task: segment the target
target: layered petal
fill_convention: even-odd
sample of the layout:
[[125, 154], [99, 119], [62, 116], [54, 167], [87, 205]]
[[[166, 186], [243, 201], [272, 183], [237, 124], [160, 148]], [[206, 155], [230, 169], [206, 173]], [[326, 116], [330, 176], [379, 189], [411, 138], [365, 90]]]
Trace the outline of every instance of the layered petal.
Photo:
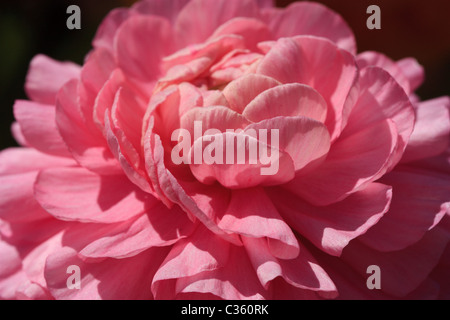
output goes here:
[[67, 82], [72, 79], [80, 77], [80, 66], [70, 62], [60, 62], [52, 59], [44, 55], [36, 55], [30, 63], [30, 68], [27, 76], [25, 88], [28, 95], [32, 100], [40, 103], [54, 105], [56, 101], [56, 95], [60, 88]]
[[132, 217], [145, 212], [154, 206], [158, 201], [151, 196], [144, 193], [127, 180], [125, 176], [101, 176], [91, 172], [83, 168], [54, 168], [45, 170], [40, 173], [35, 185], [35, 197], [42, 207], [59, 219], [70, 221], [93, 222], [109, 223], [113, 222], [124, 221]]
[[342, 17], [328, 8], [321, 4], [312, 2], [298, 2], [293, 3], [284, 10], [274, 9], [269, 9], [265, 10], [263, 16], [270, 29], [277, 38], [286, 37], [290, 37], [300, 35], [310, 35], [327, 38], [334, 42], [340, 47], [354, 54], [356, 53], [356, 42], [352, 31]]
[[318, 248], [330, 255], [336, 256], [340, 256], [343, 250], [349, 243], [352, 240], [359, 237], [375, 226], [376, 226], [382, 216], [388, 211], [392, 196], [392, 190], [389, 186], [377, 183], [372, 183], [362, 190], [355, 193], [343, 200], [334, 204], [326, 206], [315, 207], [300, 199], [296, 196], [275, 188], [269, 192], [273, 201], [282, 216], [290, 226], [314, 244]]

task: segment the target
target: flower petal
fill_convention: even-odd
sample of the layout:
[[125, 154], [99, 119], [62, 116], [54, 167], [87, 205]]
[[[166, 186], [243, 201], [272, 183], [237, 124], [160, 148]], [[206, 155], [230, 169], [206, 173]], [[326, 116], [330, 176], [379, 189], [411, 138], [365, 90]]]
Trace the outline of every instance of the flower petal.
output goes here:
[[299, 252], [299, 245], [297, 240], [290, 228], [283, 220], [271, 201], [262, 189], [256, 188], [245, 190], [234, 190], [232, 194], [229, 206], [225, 213], [220, 219], [218, 224], [220, 228], [226, 231], [240, 234], [247, 237], [258, 238], [268, 237], [268, 247], [272, 255], [284, 259], [292, 259], [298, 256]]
[[419, 103], [416, 106], [416, 121], [415, 126], [401, 161], [404, 162], [408, 162], [436, 156], [447, 150], [450, 142], [450, 97], [442, 97], [439, 98]]
[[299, 83], [309, 85], [319, 92], [328, 104], [328, 110], [326, 124], [330, 132], [333, 141], [337, 138], [345, 126], [352, 107], [357, 97], [357, 90], [358, 70], [353, 56], [346, 51], [338, 48], [335, 44], [325, 39], [308, 36], [300, 36], [298, 37], [280, 39], [265, 56], [257, 68], [257, 72], [271, 77], [283, 83]]
[[300, 84], [284, 84], [264, 91], [251, 101], [244, 109], [243, 116], [251, 121], [256, 122], [266, 119], [270, 119], [279, 116], [301, 116], [310, 118], [321, 122], [325, 121], [327, 113], [327, 104], [320, 94], [315, 90], [308, 86]]
[[[295, 178], [285, 186], [290, 191], [300, 196], [312, 204], [322, 206], [341, 201], [352, 193], [360, 190], [383, 175], [386, 171], [388, 167], [393, 154], [397, 145], [397, 133], [395, 124], [388, 120], [384, 120], [365, 128], [359, 132], [351, 136], [341, 137], [334, 143], [325, 161], [313, 171], [302, 174], [300, 171]], [[377, 140], [372, 138], [377, 135]]]
[[340, 256], [343, 250], [348, 244], [352, 240], [367, 232], [372, 227], [377, 224], [381, 217], [388, 211], [390, 202], [392, 197], [392, 191], [390, 187], [379, 183], [372, 183], [362, 190], [354, 193], [342, 201], [326, 206], [317, 207], [313, 206], [293, 195], [290, 195], [280, 189], [274, 189], [268, 192], [274, 203], [282, 216], [290, 226], [314, 244], [315, 246], [328, 254], [335, 256]]
[[264, 19], [274, 33], [278, 38], [285, 37], [290, 37], [300, 35], [310, 35], [327, 38], [336, 43], [340, 47], [356, 55], [356, 42], [352, 31], [340, 15], [321, 4], [312, 2], [297, 2], [292, 4], [283, 10], [275, 9], [269, 9], [264, 12]]
[[[92, 263], [86, 263], [78, 257], [76, 251], [70, 248], [66, 247], [51, 254], [47, 259], [45, 267], [45, 277], [49, 290], [56, 299], [67, 300], [121, 300], [128, 299], [133, 300], [152, 299], [150, 287], [153, 276], [159, 265], [167, 253], [167, 249], [151, 249], [134, 257], [126, 259], [107, 259], [100, 262]], [[78, 266], [80, 271], [80, 279], [81, 281], [79, 290], [72, 290], [68, 289], [67, 284], [70, 280], [71, 273], [67, 271], [70, 266]], [[129, 275], [125, 283], [121, 277], [116, 276], [125, 274]]]
[[71, 157], [71, 155], [57, 128], [55, 121], [55, 107], [52, 105], [48, 105], [27, 101], [17, 100], [14, 106], [14, 115], [20, 126], [22, 132], [28, 144], [39, 151], [53, 155]]
[[30, 63], [30, 68], [27, 76], [25, 88], [28, 96], [34, 101], [45, 104], [55, 104], [56, 100], [56, 94], [63, 85], [70, 80], [75, 78], [79, 78], [81, 69], [80, 66], [70, 62], [62, 62], [56, 61], [44, 55], [36, 55]]
[[278, 130], [279, 138], [279, 145], [274, 144], [275, 142], [269, 134], [267, 144], [271, 146], [279, 149], [289, 154], [294, 164], [295, 171], [298, 171], [311, 164], [317, 165], [317, 162], [322, 161], [325, 157], [330, 149], [330, 137], [327, 128], [321, 122], [305, 117], [276, 117], [247, 126], [246, 131], [251, 130], [256, 130], [256, 132], [261, 132], [258, 130]]
[[359, 239], [362, 243], [378, 251], [387, 252], [405, 249], [420, 240], [426, 233], [437, 225], [446, 213], [450, 213], [450, 186], [448, 182], [448, 176], [443, 174], [434, 174], [431, 172], [423, 170], [406, 168], [399, 168], [380, 179], [384, 184], [391, 185], [393, 189], [393, 199], [389, 210], [378, 223]]
[[124, 221], [139, 214], [143, 213], [157, 203], [156, 199], [149, 195], [144, 193], [138, 189], [123, 176], [101, 176], [91, 172], [83, 168], [54, 168], [41, 171], [35, 185], [35, 190], [36, 200], [40, 203], [42, 207], [59, 219], [71, 221], [111, 223], [113, 222]]

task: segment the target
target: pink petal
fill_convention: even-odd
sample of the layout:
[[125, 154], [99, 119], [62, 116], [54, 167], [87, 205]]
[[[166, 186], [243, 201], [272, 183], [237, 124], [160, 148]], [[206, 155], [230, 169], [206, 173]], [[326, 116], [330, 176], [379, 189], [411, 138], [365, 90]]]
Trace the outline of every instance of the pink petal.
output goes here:
[[26, 277], [22, 270], [21, 260], [18, 252], [16, 248], [10, 245], [4, 241], [0, 241], [0, 255], [2, 258], [2, 262], [0, 266], [0, 299], [16, 299], [16, 290], [20, 283], [26, 282]]
[[334, 141], [346, 125], [348, 116], [357, 96], [357, 86], [358, 72], [354, 58], [351, 54], [339, 48], [329, 40], [307, 36], [280, 39], [267, 54], [258, 67], [257, 72], [274, 78], [283, 83], [301, 83], [311, 86], [320, 93], [327, 103], [328, 109], [326, 124]]
[[108, 174], [117, 174], [122, 172], [116, 160], [107, 148], [106, 143], [103, 137], [97, 137], [88, 129], [79, 109], [77, 98], [77, 91], [78, 85], [77, 81], [71, 81], [62, 88], [58, 95], [56, 111], [56, 122], [61, 135], [75, 159], [83, 166], [97, 172]]
[[298, 256], [299, 252], [299, 245], [297, 240], [290, 228], [283, 220], [274, 206], [263, 190], [258, 188], [254, 188], [243, 191], [239, 190], [233, 191], [230, 203], [228, 209], [218, 223], [219, 227], [226, 231], [240, 234], [247, 237], [258, 238], [268, 237], [268, 248], [273, 256], [283, 259], [292, 259]]
[[367, 247], [357, 241], [353, 241], [343, 252], [342, 259], [358, 272], [362, 277], [367, 277], [367, 267], [371, 265], [376, 265], [380, 267], [382, 273], [381, 278], [381, 287], [383, 292], [398, 297], [403, 297], [410, 293], [415, 289], [426, 279], [433, 269], [438, 263], [449, 241], [449, 234], [438, 227], [436, 227], [425, 235], [422, 240], [411, 246], [403, 250], [387, 253], [382, 253]]
[[352, 31], [340, 15], [321, 4], [310, 2], [297, 2], [292, 4], [285, 9], [269, 9], [264, 12], [264, 19], [268, 24], [270, 28], [277, 38], [286, 37], [290, 37], [300, 35], [310, 35], [327, 38], [336, 43], [340, 47], [356, 55], [356, 42]]
[[40, 152], [34, 149], [26, 148], [9, 148], [0, 152], [0, 176], [11, 175], [31, 172], [54, 167], [61, 167], [74, 166], [78, 164], [74, 160], [63, 157], [55, 157]]
[[434, 174], [428, 171], [405, 168], [398, 168], [382, 178], [382, 182], [392, 186], [393, 190], [393, 199], [389, 210], [378, 223], [359, 239], [361, 242], [374, 249], [380, 251], [387, 252], [405, 249], [420, 240], [429, 230], [433, 229], [450, 210], [450, 185], [448, 182], [448, 176], [443, 174]]
[[224, 132], [229, 129], [233, 130], [236, 129], [243, 129], [250, 123], [242, 115], [224, 106], [213, 106], [209, 107], [199, 107], [193, 108], [184, 114], [181, 118], [181, 128], [188, 130], [193, 138], [195, 138], [195, 122], [201, 122], [202, 130], [201, 134], [203, 135], [208, 129], [215, 129]]
[[[342, 200], [352, 193], [363, 188], [380, 177], [386, 172], [392, 156], [397, 145], [397, 133], [395, 125], [390, 120], [385, 120], [371, 125], [351, 136], [341, 137], [334, 143], [326, 159], [321, 165], [311, 172], [306, 172], [303, 176], [300, 172], [293, 181], [289, 182], [285, 187], [292, 192], [300, 196], [304, 199], [313, 204], [323, 206]], [[372, 139], [375, 135], [378, 139]]]
[[413, 58], [407, 58], [400, 60], [396, 63], [400, 68], [405, 76], [406, 76], [410, 84], [411, 91], [414, 91], [423, 83], [425, 75], [424, 74], [424, 68]]
[[295, 259], [287, 260], [280, 260], [273, 257], [267, 244], [263, 239], [243, 238], [243, 242], [253, 266], [257, 273], [259, 279], [264, 287], [268, 288], [269, 282], [280, 276], [289, 284], [297, 288], [313, 291], [330, 298], [337, 296], [337, 291], [332, 281], [324, 270], [318, 264], [304, 246], [300, 250], [300, 254]]
[[272, 35], [267, 26], [267, 25], [260, 21], [255, 19], [247, 18], [239, 17], [241, 18], [235, 18], [228, 21], [216, 29], [216, 30], [210, 38], [214, 38], [222, 35], [226, 35], [233, 34], [242, 36], [244, 39], [246, 48], [254, 52], [258, 52], [257, 43], [265, 41], [272, 40]]
[[322, 161], [325, 157], [330, 149], [330, 137], [327, 128], [320, 122], [304, 117], [276, 117], [253, 124], [249, 125], [245, 130], [249, 130], [254, 129], [258, 131], [262, 129], [272, 130], [274, 129], [279, 131], [279, 145], [273, 145], [273, 141], [268, 140], [268, 144], [281, 150], [289, 154], [294, 164], [295, 171], [298, 171], [307, 166], [316, 162]]
[[[230, 244], [219, 237], [213, 234], [206, 228], [199, 226], [192, 236], [175, 244], [155, 275], [152, 285], [152, 292], [157, 299], [174, 299], [177, 293], [174, 289], [172, 292], [165, 292], [164, 287], [167, 286], [168, 280], [193, 276], [206, 271], [210, 271], [218, 269], [226, 265], [229, 256]], [[170, 294], [170, 296], [165, 295]]]
[[163, 0], [145, 0], [137, 2], [133, 5], [132, 9], [142, 14], [156, 15], [167, 18], [172, 24], [175, 20], [179, 13], [183, 8], [190, 0], [169, 0], [171, 1]]
[[394, 156], [391, 160], [390, 168], [392, 168], [398, 163], [407, 144], [414, 127], [415, 113], [410, 101], [405, 92], [387, 72], [377, 67], [367, 67], [361, 71], [360, 86], [361, 90], [358, 101], [354, 107], [344, 134], [352, 134], [357, 131], [361, 130], [383, 119], [391, 119], [395, 124], [399, 137], [398, 146]]
[[93, 258], [110, 257], [119, 259], [132, 257], [149, 248], [156, 247], [168, 246], [188, 236], [193, 230], [194, 225], [188, 218], [186, 213], [176, 206], [170, 210], [161, 203], [151, 208], [148, 213], [141, 216], [131, 222], [122, 223], [109, 232], [96, 238], [79, 252], [82, 257]]
[[369, 66], [376, 66], [381, 68], [388, 72], [402, 87], [408, 95], [412, 93], [411, 87], [408, 79], [401, 68], [392, 60], [388, 57], [383, 54], [377, 52], [371, 51], [365, 51], [367, 52], [360, 53], [357, 57], [357, 63], [359, 68], [362, 69]]
[[[65, 300], [121, 300], [128, 299], [132, 300], [151, 299], [152, 297], [150, 286], [155, 272], [167, 253], [166, 249], [151, 249], [134, 257], [126, 259], [108, 259], [95, 263], [86, 263], [81, 260], [73, 249], [66, 247], [51, 254], [47, 259], [45, 267], [45, 277], [49, 290], [56, 299]], [[67, 288], [67, 282], [71, 274], [66, 272], [69, 266], [79, 266], [81, 273], [81, 290], [71, 290]]]
[[137, 79], [146, 81], [155, 80], [161, 74], [160, 65], [162, 57], [170, 53], [172, 45], [172, 33], [170, 24], [166, 19], [155, 16], [134, 15], [132, 19], [129, 19], [122, 24], [116, 33], [114, 46], [116, 59], [118, 66], [128, 75]]
[[206, 0], [193, 0], [188, 3], [181, 11], [175, 23], [175, 30], [177, 39], [178, 47], [185, 47], [190, 44], [199, 43], [204, 42], [219, 26], [235, 17], [244, 17], [257, 18], [259, 14], [259, 10], [256, 4], [253, 0], [218, 0], [213, 2]]
[[115, 99], [111, 112], [111, 118], [116, 134], [119, 130], [123, 136], [123, 141], [121, 141], [124, 145], [126, 140], [135, 151], [140, 151], [141, 145], [141, 136], [142, 120], [144, 117], [146, 107], [142, 100], [139, 100], [136, 96], [134, 92], [126, 87], [122, 87], [117, 93]]
[[241, 77], [233, 81], [228, 85], [227, 85], [223, 91], [223, 94], [227, 100], [231, 109], [236, 111], [242, 113], [247, 105], [256, 97], [261, 93], [269, 89], [277, 86], [282, 84], [276, 80], [272, 78], [261, 75], [255, 74], [249, 74]]
[[190, 277], [180, 278], [176, 283], [176, 292], [185, 293], [201, 293], [212, 294], [220, 298], [227, 300], [259, 300], [267, 297], [267, 293], [260, 284], [253, 268], [245, 251], [242, 247], [231, 246], [228, 260], [225, 266], [219, 269], [214, 269], [210, 271], [205, 271]]
[[448, 148], [450, 141], [450, 97], [442, 97], [439, 98], [423, 102], [417, 104], [416, 111], [416, 122], [407, 147], [401, 161], [406, 162], [418, 160], [435, 156], [440, 154]]
[[29, 173], [16, 174], [4, 176], [0, 176], [0, 191], [2, 195], [0, 198], [0, 219], [11, 222], [27, 222], [45, 219], [49, 217], [48, 213], [43, 210], [34, 198], [33, 186], [37, 176], [37, 172], [27, 172]]
[[59, 219], [71, 221], [111, 223], [113, 222], [124, 221], [132, 217], [145, 212], [150, 207], [158, 202], [153, 197], [144, 193], [138, 189], [123, 176], [101, 176], [91, 172], [83, 168], [55, 168], [41, 171], [35, 185], [35, 191], [36, 199], [46, 210]]
[[54, 155], [70, 157], [71, 155], [59, 132], [58, 131], [55, 120], [55, 107], [52, 105], [48, 105], [27, 101], [17, 100], [14, 106], [14, 115], [20, 126], [22, 132], [28, 144], [42, 152]]
[[[207, 62], [212, 63], [219, 60], [234, 50], [241, 49], [245, 49], [244, 41], [243, 37], [236, 35], [231, 35], [227, 34], [210, 39], [202, 43], [186, 47], [169, 56], [163, 57], [163, 69], [168, 70], [171, 68], [185, 64], [190, 65], [190, 69], [194, 71], [199, 69], [202, 65], [204, 69], [206, 62]], [[205, 59], [207, 59], [205, 63], [199, 63]], [[195, 61], [199, 61], [194, 64], [192, 63]], [[198, 63], [199, 66], [195, 67]]]
[[[275, 185], [285, 183], [291, 180], [294, 176], [295, 169], [293, 161], [287, 153], [258, 140], [251, 135], [244, 133], [233, 133], [227, 132], [222, 134], [205, 135], [197, 139], [194, 143], [188, 156], [191, 160], [189, 165], [192, 172], [197, 179], [203, 183], [208, 184], [213, 184], [216, 180], [225, 187], [234, 189], [239, 188], [248, 188], [260, 185]], [[212, 163], [208, 163], [202, 160], [200, 164], [196, 164], [195, 155], [196, 151], [202, 153], [213, 141], [219, 141], [215, 144], [219, 146], [222, 141], [222, 160], [223, 164]], [[258, 156], [254, 160], [250, 150], [255, 150], [256, 146], [260, 150], [265, 150], [271, 155], [270, 164], [263, 164]], [[237, 159], [238, 150], [245, 152], [245, 163], [239, 164]], [[227, 160], [227, 155], [234, 155], [234, 160]]]
[[25, 147], [29, 147], [29, 145], [25, 138], [18, 122], [13, 122], [11, 126], [11, 133], [17, 143], [21, 146]]
[[[45, 288], [46, 284], [44, 273], [45, 264], [47, 257], [55, 251], [62, 248], [62, 236], [63, 232], [61, 231], [65, 225], [62, 222], [61, 226], [62, 228], [55, 233], [49, 235], [52, 235], [43, 241], [39, 243], [29, 252], [26, 255], [23, 259], [23, 269], [27, 276], [29, 280]], [[41, 224], [40, 227], [44, 227], [46, 226]]]
[[390, 187], [379, 183], [372, 183], [362, 190], [354, 193], [345, 199], [332, 205], [317, 207], [311, 205], [295, 196], [287, 194], [281, 189], [274, 189], [269, 193], [273, 202], [286, 222], [304, 237], [311, 241], [315, 246], [328, 254], [335, 256], [340, 256], [343, 249], [347, 246], [349, 242], [365, 233], [372, 227], [377, 224], [381, 217], [388, 211], [390, 202], [392, 197], [392, 191]]
[[[202, 206], [199, 206], [194, 199], [180, 184], [170, 171], [166, 167], [164, 161], [164, 150], [159, 136], [153, 133], [153, 125], [150, 121], [148, 129], [144, 137], [143, 141], [145, 156], [146, 171], [160, 199], [170, 208], [174, 203], [178, 204], [183, 210], [199, 220], [212, 232], [233, 243], [239, 243], [235, 236], [231, 236], [227, 234], [217, 226], [213, 220], [212, 213], [215, 211], [207, 210]], [[203, 198], [203, 202], [208, 201], [208, 198]], [[210, 205], [206, 208], [211, 209]]]
[[267, 90], [261, 93], [246, 106], [242, 115], [251, 121], [256, 122], [266, 119], [270, 119], [279, 116], [304, 116], [321, 122], [325, 121], [327, 113], [327, 104], [320, 94], [312, 88], [308, 86], [300, 84], [285, 84]]
[[30, 63], [30, 67], [26, 81], [26, 91], [31, 100], [45, 104], [54, 104], [56, 100], [56, 95], [60, 88], [67, 82], [72, 79], [80, 77], [80, 67], [74, 63], [68, 62], [62, 62], [56, 61], [44, 55], [36, 55]]
[[100, 25], [97, 31], [93, 41], [93, 45], [95, 49], [101, 48], [105, 49], [113, 53], [114, 39], [118, 29], [123, 23], [125, 21], [130, 17], [132, 13], [129, 9], [123, 8], [117, 8], [108, 13]]

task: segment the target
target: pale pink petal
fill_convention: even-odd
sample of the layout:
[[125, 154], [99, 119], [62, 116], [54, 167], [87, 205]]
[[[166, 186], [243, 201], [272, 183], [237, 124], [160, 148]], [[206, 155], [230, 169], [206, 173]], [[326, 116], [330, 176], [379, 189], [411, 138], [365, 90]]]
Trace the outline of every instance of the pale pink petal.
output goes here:
[[[188, 156], [190, 168], [195, 177], [204, 184], [213, 184], [216, 180], [222, 185], [228, 188], [234, 189], [239, 188], [247, 188], [259, 185], [275, 185], [285, 183], [293, 179], [295, 174], [294, 164], [292, 158], [285, 152], [277, 148], [260, 141], [253, 136], [243, 132], [238, 133], [230, 132], [217, 134], [205, 135], [195, 140]], [[206, 149], [214, 149], [217, 154], [216, 158], [205, 161], [202, 159]], [[267, 164], [263, 163], [258, 155], [258, 150], [264, 150], [271, 155]], [[217, 148], [222, 149], [222, 154]]]
[[261, 75], [255, 74], [248, 74], [250, 75], [245, 75], [239, 78], [227, 85], [223, 91], [223, 94], [227, 100], [229, 104], [230, 108], [240, 113], [242, 113], [246, 106], [256, 97], [261, 93], [269, 89], [277, 86], [282, 84], [276, 80], [272, 78]]
[[48, 105], [27, 101], [19, 100], [15, 102], [14, 109], [14, 115], [20, 126], [22, 132], [28, 144], [39, 151], [53, 155], [70, 157], [71, 155], [57, 128], [55, 120], [55, 107], [52, 105]]
[[242, 115], [251, 121], [256, 122], [266, 119], [270, 119], [279, 116], [304, 116], [321, 122], [325, 121], [327, 113], [327, 104], [321, 95], [315, 90], [308, 86], [300, 84], [285, 84], [267, 90], [261, 93], [246, 106]]
[[175, 288], [176, 292], [187, 293], [201, 293], [212, 294], [220, 298], [227, 300], [258, 300], [267, 298], [268, 294], [260, 284], [245, 250], [241, 247], [231, 246], [227, 263], [224, 267], [217, 269], [196, 274], [194, 276], [178, 279]]
[[177, 43], [179, 47], [184, 47], [190, 44], [200, 43], [206, 40], [219, 26], [235, 17], [244, 17], [257, 18], [259, 15], [259, 9], [254, 0], [218, 0], [213, 2], [206, 0], [193, 0], [188, 3], [181, 11], [175, 23], [175, 30], [177, 38]]
[[80, 77], [80, 67], [74, 63], [68, 62], [62, 62], [56, 61], [44, 55], [36, 55], [30, 63], [30, 68], [27, 76], [25, 88], [28, 95], [32, 100], [45, 104], [54, 104], [56, 101], [56, 95], [60, 88], [67, 82], [72, 79]]
[[256, 188], [245, 190], [244, 191], [238, 190], [233, 191], [228, 209], [218, 223], [219, 227], [226, 231], [240, 234], [247, 237], [258, 238], [268, 238], [268, 249], [273, 255], [282, 259], [292, 259], [298, 256], [299, 252], [299, 245], [297, 240], [290, 228], [283, 220], [271, 201], [262, 189]]
[[173, 299], [178, 292], [165, 289], [169, 280], [193, 276], [202, 272], [215, 270], [225, 266], [228, 260], [230, 244], [212, 233], [206, 228], [199, 226], [192, 236], [175, 244], [155, 275], [152, 285], [152, 291], [156, 299]]
[[56, 111], [56, 122], [61, 135], [75, 159], [83, 166], [97, 172], [108, 174], [117, 174], [122, 172], [119, 165], [116, 160], [108, 149], [105, 140], [91, 134], [81, 114], [77, 100], [77, 91], [78, 85], [77, 81], [71, 81], [62, 88], [58, 95], [58, 99]]
[[295, 2], [285, 9], [267, 9], [264, 13], [264, 19], [277, 38], [286, 37], [290, 37], [300, 35], [310, 35], [327, 38], [334, 42], [340, 47], [348, 51], [353, 54], [356, 54], [356, 42], [352, 31], [340, 15], [321, 4], [312, 2]]
[[[61, 228], [54, 233], [49, 233], [50, 236], [42, 242], [36, 244], [36, 246], [29, 252], [27, 252], [22, 262], [23, 266], [23, 270], [27, 276], [29, 280], [45, 288], [46, 284], [44, 273], [45, 264], [47, 257], [55, 251], [62, 248], [62, 231], [66, 224], [61, 223]], [[41, 227], [45, 227], [45, 225], [41, 225]]]
[[388, 211], [390, 202], [392, 197], [392, 191], [390, 187], [379, 183], [372, 183], [362, 190], [354, 193], [345, 199], [335, 204], [321, 207], [317, 207], [313, 206], [293, 195], [287, 193], [281, 189], [275, 189], [269, 192], [271, 196], [272, 200], [282, 216], [290, 226], [310, 241], [318, 248], [330, 255], [339, 256], [350, 241], [365, 233], [372, 227], [377, 224], [381, 217]]
[[349, 119], [349, 123], [345, 130], [344, 135], [352, 134], [369, 126], [383, 119], [389, 119], [394, 122], [398, 133], [398, 146], [389, 166], [390, 169], [396, 165], [402, 156], [414, 127], [415, 115], [413, 107], [408, 97], [404, 91], [392, 77], [389, 73], [377, 67], [367, 67], [361, 71], [360, 86], [360, 94]]
[[[315, 205], [327, 205], [342, 200], [352, 193], [361, 189], [370, 183], [381, 177], [386, 171], [397, 145], [397, 132], [394, 123], [388, 120], [384, 120], [363, 129], [355, 134], [341, 138], [334, 143], [326, 159], [321, 165], [311, 172], [306, 172], [303, 176], [300, 171], [293, 181], [289, 182], [285, 187], [289, 190]], [[375, 135], [378, 139], [372, 139]]]
[[19, 253], [16, 248], [3, 241], [0, 241], [0, 254], [2, 261], [0, 265], [0, 299], [15, 299], [16, 291], [18, 284], [26, 280], [26, 276], [21, 271], [22, 265]]
[[449, 233], [438, 226], [429, 232], [417, 243], [403, 250], [387, 253], [383, 253], [373, 250], [357, 241], [353, 241], [343, 252], [342, 259], [364, 277], [367, 278], [367, 267], [371, 265], [375, 265], [379, 266], [382, 273], [380, 278], [382, 291], [395, 297], [403, 297], [409, 294], [421, 284], [427, 278], [439, 261], [449, 241]]
[[36, 199], [46, 210], [59, 219], [71, 221], [92, 222], [102, 222], [109, 223], [127, 220], [132, 217], [145, 212], [158, 201], [151, 196], [142, 192], [130, 182], [126, 177], [121, 175], [115, 176], [101, 176], [91, 172], [83, 168], [55, 168], [41, 171], [35, 185], [35, 191]]
[[386, 184], [392, 186], [394, 196], [389, 210], [378, 223], [359, 239], [366, 245], [378, 251], [392, 251], [401, 250], [412, 245], [421, 239], [425, 234], [439, 223], [446, 213], [450, 213], [450, 186], [448, 182], [448, 176], [443, 174], [434, 174], [428, 171], [405, 167], [397, 169], [382, 178], [381, 181]]
[[19, 174], [55, 167], [61, 167], [76, 166], [77, 164], [74, 160], [63, 157], [56, 157], [45, 154], [30, 148], [9, 148], [0, 152], [0, 176]]
[[18, 300], [53, 300], [53, 298], [47, 290], [42, 286], [33, 282], [27, 281], [26, 281], [16, 289], [16, 296]]
[[108, 13], [98, 28], [98, 29], [93, 40], [93, 45], [95, 49], [101, 48], [105, 49], [113, 53], [114, 47], [114, 39], [118, 29], [122, 24], [126, 20], [132, 15], [131, 11], [125, 8], [117, 8]]
[[116, 33], [114, 47], [117, 64], [123, 70], [125, 74], [143, 81], [149, 81], [157, 79], [161, 74], [160, 64], [162, 57], [168, 54], [172, 51], [172, 33], [170, 24], [166, 19], [155, 16], [136, 15], [129, 19], [122, 24]]
[[233, 34], [242, 36], [244, 38], [245, 46], [248, 49], [255, 52], [259, 51], [257, 45], [260, 42], [271, 40], [273, 37], [271, 33], [266, 24], [257, 19], [247, 18], [240, 17], [232, 19], [226, 22], [222, 25], [218, 27], [211, 37], [214, 38], [223, 35]]
[[208, 129], [215, 129], [224, 132], [229, 129], [233, 130], [236, 129], [243, 129], [250, 123], [242, 115], [224, 106], [213, 106], [209, 107], [197, 107], [190, 110], [183, 115], [180, 120], [181, 124], [180, 127], [189, 131], [193, 140], [198, 138], [195, 131], [195, 122], [198, 122], [197, 127], [201, 123], [202, 131], [198, 134], [203, 135]]
[[245, 130], [246, 132], [253, 129], [257, 131], [266, 129], [269, 133], [272, 130], [278, 130], [279, 138], [279, 145], [274, 144], [275, 141], [271, 139], [271, 135], [268, 134], [268, 138], [267, 143], [273, 147], [277, 148], [289, 154], [294, 164], [295, 171], [298, 171], [309, 165], [316, 165], [324, 159], [330, 149], [330, 136], [326, 127], [321, 122], [305, 117], [276, 117], [253, 124], [249, 125]]
[[335, 44], [325, 39], [308, 36], [301, 36], [292, 38], [283, 38], [278, 41], [260, 63], [257, 69], [257, 73], [263, 74], [274, 78], [283, 83], [301, 83], [311, 86], [320, 93], [327, 103], [328, 109], [326, 124], [330, 132], [333, 141], [337, 138], [345, 126], [352, 107], [357, 97], [357, 90], [358, 70], [353, 56], [346, 51], [338, 48]]
[[416, 120], [414, 128], [404, 154], [401, 161], [404, 162], [414, 161], [431, 157], [441, 154], [448, 148], [450, 141], [450, 97], [442, 97], [439, 98], [423, 102], [416, 104]]
[[[65, 300], [121, 300], [128, 299], [133, 300], [152, 299], [151, 286], [152, 279], [155, 272], [167, 253], [167, 249], [151, 249], [129, 259], [108, 259], [95, 263], [87, 263], [77, 257], [77, 253], [72, 249], [66, 247], [51, 254], [47, 259], [45, 267], [45, 277], [49, 290], [56, 299]], [[67, 286], [68, 280], [72, 273], [67, 273], [69, 266], [77, 266], [80, 268], [81, 278], [80, 290], [70, 290]], [[123, 277], [126, 277], [127, 281], [123, 281]]]
[[[219, 228], [214, 221], [213, 212], [210, 205], [199, 206], [195, 201], [193, 197], [186, 192], [174, 176], [166, 167], [164, 161], [164, 151], [160, 137], [152, 132], [153, 128], [152, 122], [150, 122], [147, 132], [144, 136], [143, 141], [146, 163], [146, 171], [160, 199], [169, 207], [173, 206], [176, 203], [191, 216], [196, 218], [212, 232], [233, 243], [241, 243], [236, 239], [236, 235], [229, 235]], [[205, 197], [201, 199], [204, 203], [209, 200]]]
[[424, 68], [418, 63], [416, 59], [412, 58], [405, 58], [398, 61], [397, 64], [400, 68], [405, 76], [406, 76], [410, 84], [411, 91], [415, 91], [423, 83], [425, 76]]
[[283, 260], [275, 258], [271, 253], [266, 241], [260, 239], [248, 238], [244, 237], [243, 241], [245, 248], [248, 253], [249, 257], [261, 283], [265, 288], [269, 288], [269, 283], [278, 277], [282, 277], [287, 283], [297, 288], [318, 292], [322, 296], [334, 299], [337, 295], [337, 289], [327, 274], [318, 264], [305, 247], [301, 247], [299, 255], [295, 259]]
[[402, 87], [408, 95], [412, 93], [411, 87], [409, 81], [401, 68], [392, 60], [388, 57], [383, 54], [377, 52], [371, 51], [365, 51], [367, 52], [360, 53], [357, 57], [357, 63], [359, 68], [362, 69], [369, 66], [376, 66], [381, 68], [388, 72]]
[[44, 219], [49, 217], [49, 214], [44, 211], [34, 198], [34, 192], [33, 188], [38, 172], [27, 172], [29, 173], [16, 174], [12, 174], [5, 176], [0, 176], [0, 192], [2, 196], [0, 199], [0, 218], [9, 222], [31, 222]]
[[107, 234], [100, 236], [95, 239], [80, 251], [81, 256], [89, 258], [94, 258], [109, 257], [122, 259], [132, 257], [149, 248], [156, 247], [168, 246], [186, 237], [193, 231], [194, 225], [188, 218], [186, 214], [177, 206], [170, 210], [161, 203], [148, 210], [148, 213], [139, 217], [134, 221], [121, 224], [120, 229], [116, 228]]
[[157, 15], [168, 19], [172, 23], [174, 22], [179, 13], [183, 8], [190, 0], [169, 0], [171, 1], [163, 0], [144, 0], [138, 2], [132, 6], [132, 9], [142, 14]]
[[25, 138], [18, 122], [13, 122], [11, 126], [11, 133], [17, 143], [21, 146], [25, 147], [29, 147], [29, 145]]

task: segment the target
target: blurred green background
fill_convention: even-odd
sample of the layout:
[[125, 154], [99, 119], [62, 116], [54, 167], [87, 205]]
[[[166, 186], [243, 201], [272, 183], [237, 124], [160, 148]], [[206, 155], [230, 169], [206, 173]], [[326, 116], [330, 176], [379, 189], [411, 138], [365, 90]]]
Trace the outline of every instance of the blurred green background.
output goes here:
[[[81, 64], [91, 47], [91, 41], [99, 24], [107, 13], [115, 7], [132, 5], [134, 0], [1, 0], [0, 7], [0, 149], [16, 145], [10, 134], [10, 126], [13, 121], [12, 108], [15, 99], [26, 99], [23, 87], [29, 62], [35, 54], [42, 53], [58, 60], [69, 60]], [[421, 1], [414, 0], [319, 0], [323, 3], [341, 14], [353, 29], [357, 38], [359, 51], [374, 50], [382, 52], [395, 59], [411, 56], [415, 57], [426, 69], [426, 82], [418, 91], [421, 98], [426, 99], [444, 95], [450, 95], [450, 20], [448, 16], [450, 12], [450, 1], [434, 0]], [[382, 15], [382, 30], [367, 30], [366, 25], [366, 8], [372, 4], [380, 5]], [[82, 30], [67, 30], [66, 25], [66, 8], [73, 3], [81, 7]], [[285, 6], [294, 1], [279, 0], [277, 6]]]

